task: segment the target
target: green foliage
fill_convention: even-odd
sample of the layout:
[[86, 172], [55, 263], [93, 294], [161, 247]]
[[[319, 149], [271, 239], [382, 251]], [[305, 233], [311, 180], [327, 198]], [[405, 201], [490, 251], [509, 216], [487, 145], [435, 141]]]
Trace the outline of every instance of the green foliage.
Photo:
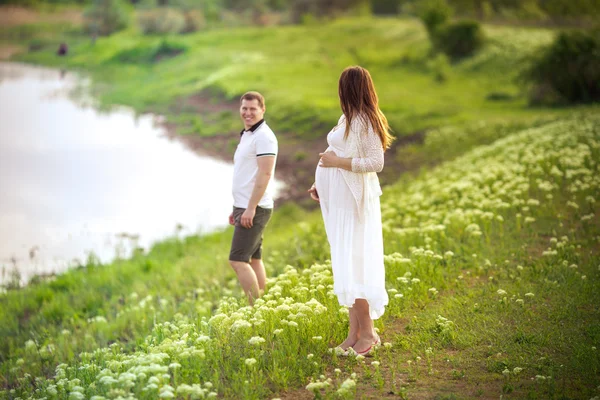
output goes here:
[[600, 2], [593, 0], [538, 0], [541, 8], [551, 16], [558, 20], [571, 17], [577, 17], [596, 18], [600, 13]]
[[[429, 35], [430, 41], [435, 49], [442, 52], [455, 61], [472, 55], [483, 46], [485, 40], [483, 31], [477, 21], [468, 21], [450, 22], [453, 14], [453, 9], [449, 4], [447, 0], [422, 0], [417, 3], [417, 12]], [[443, 74], [438, 74], [438, 80], [444, 80]]]
[[24, 25], [17, 25], [13, 27], [0, 27], [0, 37], [6, 40], [17, 40], [15, 41], [24, 40], [43, 40], [39, 37], [43, 31], [43, 27], [38, 26], [33, 24], [26, 24]]
[[124, 29], [129, 25], [130, 21], [129, 11], [122, 0], [94, 0], [91, 6], [87, 8], [84, 14], [86, 20], [85, 24], [85, 28], [88, 33], [95, 35], [106, 36]]
[[436, 48], [441, 51], [454, 60], [461, 59], [472, 55], [484, 46], [485, 38], [484, 34], [479, 23], [475, 21], [458, 21], [460, 22], [450, 23], [441, 27], [434, 32], [434, 43]]
[[[456, 10], [457, 14], [462, 16], [475, 17], [479, 19], [498, 17], [509, 20], [544, 21], [549, 19], [559, 22], [594, 22], [595, 17], [600, 14], [600, 2], [593, 0], [481, 0], [447, 0], [449, 5]], [[400, 0], [400, 10], [404, 13], [412, 13], [415, 8], [415, 0]]]
[[[261, 28], [244, 27], [233, 30], [211, 29], [199, 33], [170, 37], [168, 41], [187, 46], [186, 54], [178, 56], [181, 61], [156, 63], [152, 57], [137, 57], [125, 67], [117, 62], [117, 54], [138, 47], [145, 49], [157, 46], [157, 37], [141, 35], [132, 30], [98, 41], [90, 49], [88, 36], [78, 42], [69, 42], [69, 52], [77, 57], [56, 58], [54, 48], [18, 56], [22, 61], [86, 70], [97, 84], [97, 100], [104, 105], [125, 103], [140, 112], [154, 111], [164, 113], [170, 118], [173, 114], [172, 102], [200, 94], [218, 102], [236, 101], [248, 88], [249, 83], [267, 96], [268, 116], [276, 132], [296, 132], [302, 139], [319, 138], [334, 125], [339, 117], [339, 102], [336, 95], [338, 73], [350, 64], [359, 64], [374, 70], [373, 76], [382, 106], [394, 131], [400, 136], [443, 124], [461, 123], [495, 117], [504, 117], [515, 112], [528, 114], [553, 113], [557, 110], [522, 110], [527, 97], [515, 77], [526, 64], [524, 60], [534, 50], [551, 42], [554, 34], [550, 30], [489, 25], [485, 28], [489, 43], [473, 57], [449, 66], [444, 64], [442, 54], [431, 57], [427, 35], [420, 22], [414, 19], [379, 18], [374, 20], [346, 18], [328, 22], [321, 21], [317, 26], [293, 26]], [[223, 136], [238, 129], [237, 117], [225, 122], [199, 110], [203, 120], [201, 135]], [[511, 101], [496, 102], [492, 108], [485, 96], [493, 92], [514, 93]], [[357, 47], [357, 38], [370, 45]], [[208, 87], [214, 87], [223, 96], [215, 95]], [[446, 80], [440, 85], [438, 75]], [[100, 84], [108, 79], [111, 84]], [[186, 126], [178, 123], [178, 129]]]
[[542, 117], [538, 116], [524, 120], [519, 120], [516, 116], [508, 120], [503, 118], [498, 121], [479, 121], [474, 123], [451, 126], [445, 126], [427, 131], [422, 143], [401, 146], [397, 151], [396, 158], [399, 163], [407, 168], [412, 164], [425, 165], [436, 165], [444, 161], [450, 160], [477, 146], [488, 145], [495, 141], [525, 129], [541, 126], [555, 120], [558, 117]]
[[417, 12], [419, 17], [425, 26], [430, 36], [431, 37], [435, 36], [436, 31], [449, 22], [453, 14], [453, 10], [446, 0], [421, 0], [417, 5]]
[[[186, 10], [197, 9], [203, 12], [208, 21], [219, 21], [224, 14], [233, 13], [239, 15], [244, 14], [243, 19], [248, 23], [256, 23], [256, 18], [274, 13], [290, 14], [292, 22], [301, 22], [303, 14], [311, 14], [316, 17], [328, 17], [344, 13], [353, 9], [358, 5], [368, 8], [378, 15], [392, 15], [398, 12], [414, 15], [418, 9], [418, 4], [425, 0], [337, 0], [333, 1], [319, 0], [205, 0], [201, 2], [190, 0], [131, 0], [139, 8], [166, 6]], [[558, 22], [568, 22], [593, 21], [595, 17], [600, 14], [600, 2], [592, 0], [447, 0], [446, 4], [455, 9], [458, 15], [483, 19], [497, 17], [510, 20], [545, 21], [549, 19]], [[14, 4], [28, 7], [52, 4], [89, 4], [92, 0], [0, 0], [0, 4]]]
[[600, 101], [600, 30], [586, 32], [582, 31], [562, 32], [557, 37], [552, 45], [545, 49], [539, 57], [523, 75], [535, 85], [530, 99], [534, 103], [560, 102], [577, 103], [587, 103]]
[[186, 51], [188, 47], [184, 44], [170, 40], [165, 39], [154, 45], [140, 45], [120, 52], [116, 54], [112, 61], [135, 64], [154, 63], [166, 58], [172, 58]]
[[46, 39], [39, 38], [35, 38], [35, 39], [30, 40], [28, 44], [28, 51], [33, 52], [40, 51], [48, 48], [52, 46], [53, 48], [55, 45], [55, 43]]
[[514, 7], [501, 7], [496, 13], [508, 20], [540, 21], [546, 21], [549, 17], [547, 13], [541, 8], [537, 1], [533, 0], [525, 1], [518, 5]]
[[449, 77], [450, 72], [451, 68], [448, 58], [443, 54], [439, 54], [435, 56], [435, 57], [428, 61], [427, 65], [434, 75], [434, 79], [438, 82], [445, 82]]

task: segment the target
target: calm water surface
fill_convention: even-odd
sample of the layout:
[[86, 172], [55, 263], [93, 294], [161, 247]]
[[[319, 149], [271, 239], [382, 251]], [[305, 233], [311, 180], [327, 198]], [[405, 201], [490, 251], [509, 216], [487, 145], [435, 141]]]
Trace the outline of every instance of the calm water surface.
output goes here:
[[35, 273], [60, 272], [72, 264], [74, 259], [85, 260], [91, 250], [105, 262], [113, 258], [118, 250], [128, 254], [132, 240], [123, 238], [122, 234], [139, 235], [138, 244], [146, 249], [153, 242], [174, 234], [179, 223], [184, 227], [183, 233], [206, 232], [226, 225], [232, 202], [230, 190], [232, 168], [230, 164], [195, 154], [178, 142], [169, 140], [153, 115], [136, 118], [132, 111], [123, 108], [103, 114], [68, 95], [76, 85], [76, 78], [70, 74], [63, 77], [60, 71], [10, 63], [0, 63], [0, 267], [3, 271], [0, 281], [5, 280], [16, 264], [25, 281]]

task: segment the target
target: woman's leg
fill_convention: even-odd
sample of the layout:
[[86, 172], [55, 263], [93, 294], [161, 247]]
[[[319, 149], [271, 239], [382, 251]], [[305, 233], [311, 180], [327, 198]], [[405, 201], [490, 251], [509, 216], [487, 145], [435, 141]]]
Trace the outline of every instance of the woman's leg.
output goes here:
[[345, 341], [338, 346], [345, 350], [355, 345], [359, 338], [359, 323], [356, 314], [355, 310], [351, 307], [349, 310], [349, 332], [347, 337]]
[[352, 309], [354, 309], [359, 326], [359, 338], [353, 347], [354, 350], [358, 352], [363, 352], [373, 345], [377, 336], [374, 329], [373, 321], [370, 316], [368, 302], [364, 299], [356, 299]]

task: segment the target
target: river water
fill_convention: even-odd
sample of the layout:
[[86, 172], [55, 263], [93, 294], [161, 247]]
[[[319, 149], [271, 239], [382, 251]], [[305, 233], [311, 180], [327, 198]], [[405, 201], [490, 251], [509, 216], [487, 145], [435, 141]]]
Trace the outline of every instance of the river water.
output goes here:
[[12, 63], [0, 63], [0, 267], [2, 271], [0, 282], [6, 282], [11, 271], [18, 270], [24, 283], [34, 274], [58, 272], [85, 260], [91, 251], [105, 263], [117, 255], [127, 256], [133, 246], [149, 247], [153, 242], [169, 236], [211, 231], [226, 225], [232, 202], [230, 187], [233, 169], [231, 164], [193, 153], [180, 142], [168, 139], [156, 116], [148, 115], [138, 117], [129, 109], [121, 108], [101, 113], [80, 95], [76, 101], [72, 94], [74, 89], [85, 85], [84, 81], [69, 73], [65, 75], [57, 70]]

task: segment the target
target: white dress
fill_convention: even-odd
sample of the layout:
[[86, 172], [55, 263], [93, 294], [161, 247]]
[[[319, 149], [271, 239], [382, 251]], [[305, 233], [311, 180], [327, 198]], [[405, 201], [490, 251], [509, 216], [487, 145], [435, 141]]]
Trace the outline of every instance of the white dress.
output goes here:
[[[334, 291], [341, 306], [351, 307], [357, 299], [366, 299], [369, 305], [371, 319], [376, 319], [382, 316], [388, 301], [388, 296], [385, 287], [385, 276], [381, 213], [379, 196], [375, 196], [365, 203], [364, 218], [358, 218], [357, 204], [339, 168], [326, 168], [317, 166], [315, 184], [320, 200], [320, 205], [327, 235], [331, 250], [331, 259], [334, 282]], [[337, 156], [344, 157], [345, 143], [345, 124], [341, 123], [326, 136], [329, 146], [327, 151], [334, 151]]]

